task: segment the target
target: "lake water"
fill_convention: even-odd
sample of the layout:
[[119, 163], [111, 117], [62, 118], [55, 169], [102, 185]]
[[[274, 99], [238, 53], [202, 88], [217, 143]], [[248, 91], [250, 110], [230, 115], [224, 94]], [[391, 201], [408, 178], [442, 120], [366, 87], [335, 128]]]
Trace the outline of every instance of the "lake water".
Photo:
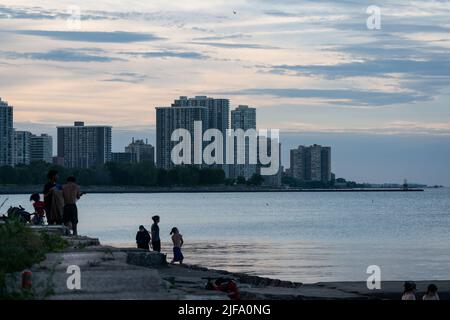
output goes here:
[[[111, 244], [117, 246], [134, 246], [134, 237], [139, 225], [144, 224], [149, 230], [151, 223], [151, 216], [157, 214], [161, 216], [160, 226], [163, 248], [170, 260], [172, 254], [169, 232], [176, 225], [184, 236], [185, 244], [183, 249], [186, 263], [194, 263], [208, 267], [308, 283], [322, 281], [367, 280], [366, 270], [369, 265], [381, 266], [382, 280], [412, 280], [450, 279], [450, 189], [434, 189], [423, 192], [281, 193], [195, 193], [139, 194], [88, 194], [79, 201], [80, 233], [99, 238], [103, 244]], [[11, 195], [7, 205], [23, 205], [27, 208], [31, 208], [27, 195]]]

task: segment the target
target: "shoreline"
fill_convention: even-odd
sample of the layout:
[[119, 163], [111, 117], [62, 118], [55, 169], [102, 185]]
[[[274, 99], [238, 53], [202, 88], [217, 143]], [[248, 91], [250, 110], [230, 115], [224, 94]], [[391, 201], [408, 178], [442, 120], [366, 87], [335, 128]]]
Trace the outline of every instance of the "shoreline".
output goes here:
[[[403, 281], [381, 281], [381, 289], [369, 290], [365, 281], [349, 281], [321, 282], [309, 284], [262, 277], [246, 273], [232, 272], [194, 265], [167, 265], [166, 255], [134, 248], [119, 248], [100, 244], [99, 239], [82, 236], [72, 237], [65, 237], [70, 246], [62, 251], [49, 253], [44, 261], [32, 266], [33, 280], [36, 284], [37, 298], [55, 300], [121, 300], [125, 299], [152, 300], [229, 300], [228, 294], [218, 291], [205, 289], [207, 279], [227, 278], [236, 280], [242, 300], [400, 300], [402, 291]], [[421, 299], [429, 283], [438, 285], [441, 300], [450, 300], [450, 280], [429, 281], [417, 281], [417, 299]], [[69, 290], [66, 285], [67, 281], [67, 268], [74, 265], [80, 266], [81, 274], [81, 290]], [[47, 282], [51, 279], [52, 294], [48, 296], [39, 296], [43, 289], [38, 287], [38, 284]], [[64, 227], [42, 227], [33, 229], [37, 232], [48, 232], [59, 233], [63, 232]], [[17, 279], [15, 284], [11, 282], [10, 287], [20, 288], [20, 280]]]
[[[223, 186], [211, 187], [146, 187], [124, 186], [81, 186], [82, 190], [87, 193], [94, 194], [115, 194], [138, 193], [146, 193], [150, 194], [155, 193], [262, 193], [266, 192], [283, 193], [320, 192], [422, 192], [426, 189], [420, 188], [410, 188], [406, 189], [400, 188], [366, 188], [318, 189], [286, 188], [258, 187]], [[41, 191], [42, 185], [18, 186], [0, 185], [0, 195], [29, 194]]]

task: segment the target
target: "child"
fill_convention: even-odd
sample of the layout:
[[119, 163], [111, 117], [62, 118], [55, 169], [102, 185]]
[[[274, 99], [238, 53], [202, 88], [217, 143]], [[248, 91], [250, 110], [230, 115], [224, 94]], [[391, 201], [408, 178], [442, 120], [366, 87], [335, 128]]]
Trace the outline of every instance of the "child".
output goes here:
[[416, 293], [416, 284], [413, 282], [405, 282], [404, 285], [404, 292], [402, 298], [402, 300], [416, 300], [415, 291]]
[[438, 293], [438, 289], [436, 285], [432, 284], [431, 283], [428, 287], [427, 292], [423, 297], [423, 300], [440, 300]]
[[170, 233], [174, 247], [173, 248], [173, 252], [174, 256], [172, 262], [171, 260], [171, 264], [174, 264], [176, 262], [180, 262], [180, 264], [182, 264], [184, 259], [184, 257], [181, 251], [181, 248], [184, 242], [182, 236], [179, 232], [178, 228], [174, 227], [173, 229], [172, 227], [171, 233]]
[[151, 240], [151, 237], [149, 233], [144, 227], [142, 224], [140, 227], [139, 225], [139, 230], [136, 235], [136, 240], [137, 246], [140, 250], [141, 249], [149, 250], [149, 244]]
[[152, 217], [153, 222], [154, 222], [151, 227], [151, 233], [152, 245], [153, 251], [160, 252], [161, 250], [161, 245], [159, 232], [159, 228], [158, 224], [160, 221], [160, 217], [157, 215], [156, 215]]
[[42, 201], [40, 201], [40, 195], [37, 193], [33, 193], [30, 197], [30, 201], [33, 201], [34, 214], [33, 219], [33, 223], [36, 225], [43, 225], [44, 223], [45, 209], [45, 203]]

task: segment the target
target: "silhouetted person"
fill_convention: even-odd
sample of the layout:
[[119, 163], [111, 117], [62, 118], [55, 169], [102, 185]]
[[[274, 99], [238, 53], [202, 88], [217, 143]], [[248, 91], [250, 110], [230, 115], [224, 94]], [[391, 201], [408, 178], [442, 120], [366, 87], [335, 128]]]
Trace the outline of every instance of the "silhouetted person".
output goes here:
[[67, 183], [62, 186], [62, 192], [64, 200], [64, 208], [63, 219], [64, 223], [67, 227], [73, 231], [73, 235], [77, 236], [78, 211], [76, 203], [82, 195], [79, 185], [76, 182], [76, 178], [72, 176], [67, 178]]
[[402, 300], [416, 300], [416, 294], [415, 296], [416, 288], [416, 284], [413, 282], [405, 282], [404, 285], [404, 291], [402, 296]]
[[160, 221], [160, 217], [157, 215], [156, 215], [152, 217], [153, 222], [154, 222], [151, 227], [151, 234], [153, 252], [154, 251], [160, 252], [161, 250], [161, 244], [160, 239], [159, 228], [158, 224]]
[[50, 225], [61, 224], [62, 220], [61, 217], [56, 214], [52, 214], [52, 210], [53, 200], [54, 191], [59, 187], [57, 186], [58, 172], [55, 170], [50, 170], [47, 175], [48, 180], [44, 187], [43, 191], [44, 197], [45, 208], [47, 219], [47, 223]]
[[174, 227], [173, 227], [170, 233], [172, 239], [173, 245], [173, 258], [171, 262], [171, 264], [175, 264], [173, 263], [178, 262], [181, 264], [183, 263], [184, 257], [182, 253], [181, 248], [184, 242], [182, 236], [179, 232], [178, 228]]
[[436, 285], [432, 284], [431, 283], [428, 287], [426, 294], [423, 296], [423, 300], [440, 300], [440, 298], [438, 294], [438, 289]]
[[140, 227], [139, 225], [139, 230], [136, 235], [136, 239], [137, 247], [140, 249], [150, 250], [149, 246], [151, 239], [150, 233], [145, 229], [143, 225], [141, 225]]
[[30, 197], [30, 201], [33, 201], [34, 215], [33, 219], [33, 223], [37, 225], [41, 225], [44, 223], [45, 209], [45, 204], [44, 202], [40, 200], [40, 195], [37, 193], [33, 193]]

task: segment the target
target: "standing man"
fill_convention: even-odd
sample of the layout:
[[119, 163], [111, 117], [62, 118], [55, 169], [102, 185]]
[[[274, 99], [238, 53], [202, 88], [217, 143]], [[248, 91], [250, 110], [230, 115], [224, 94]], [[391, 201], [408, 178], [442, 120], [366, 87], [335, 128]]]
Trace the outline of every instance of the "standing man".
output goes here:
[[77, 235], [78, 213], [76, 202], [78, 201], [83, 194], [80, 192], [80, 188], [76, 181], [75, 177], [71, 176], [67, 178], [67, 183], [62, 186], [62, 191], [64, 199], [64, 210], [63, 219], [64, 223], [68, 228], [73, 230], [73, 235], [75, 236]]
[[47, 175], [48, 180], [43, 189], [45, 208], [46, 215], [47, 217], [47, 221], [48, 225], [61, 224], [61, 220], [59, 216], [57, 215], [52, 215], [52, 207], [54, 191], [56, 190], [57, 186], [56, 181], [57, 183], [58, 173], [56, 170], [50, 170]]
[[159, 232], [159, 228], [158, 224], [160, 221], [160, 217], [157, 215], [156, 215], [152, 217], [152, 219], [154, 222], [151, 227], [151, 233], [152, 245], [153, 251], [161, 252], [161, 245]]

